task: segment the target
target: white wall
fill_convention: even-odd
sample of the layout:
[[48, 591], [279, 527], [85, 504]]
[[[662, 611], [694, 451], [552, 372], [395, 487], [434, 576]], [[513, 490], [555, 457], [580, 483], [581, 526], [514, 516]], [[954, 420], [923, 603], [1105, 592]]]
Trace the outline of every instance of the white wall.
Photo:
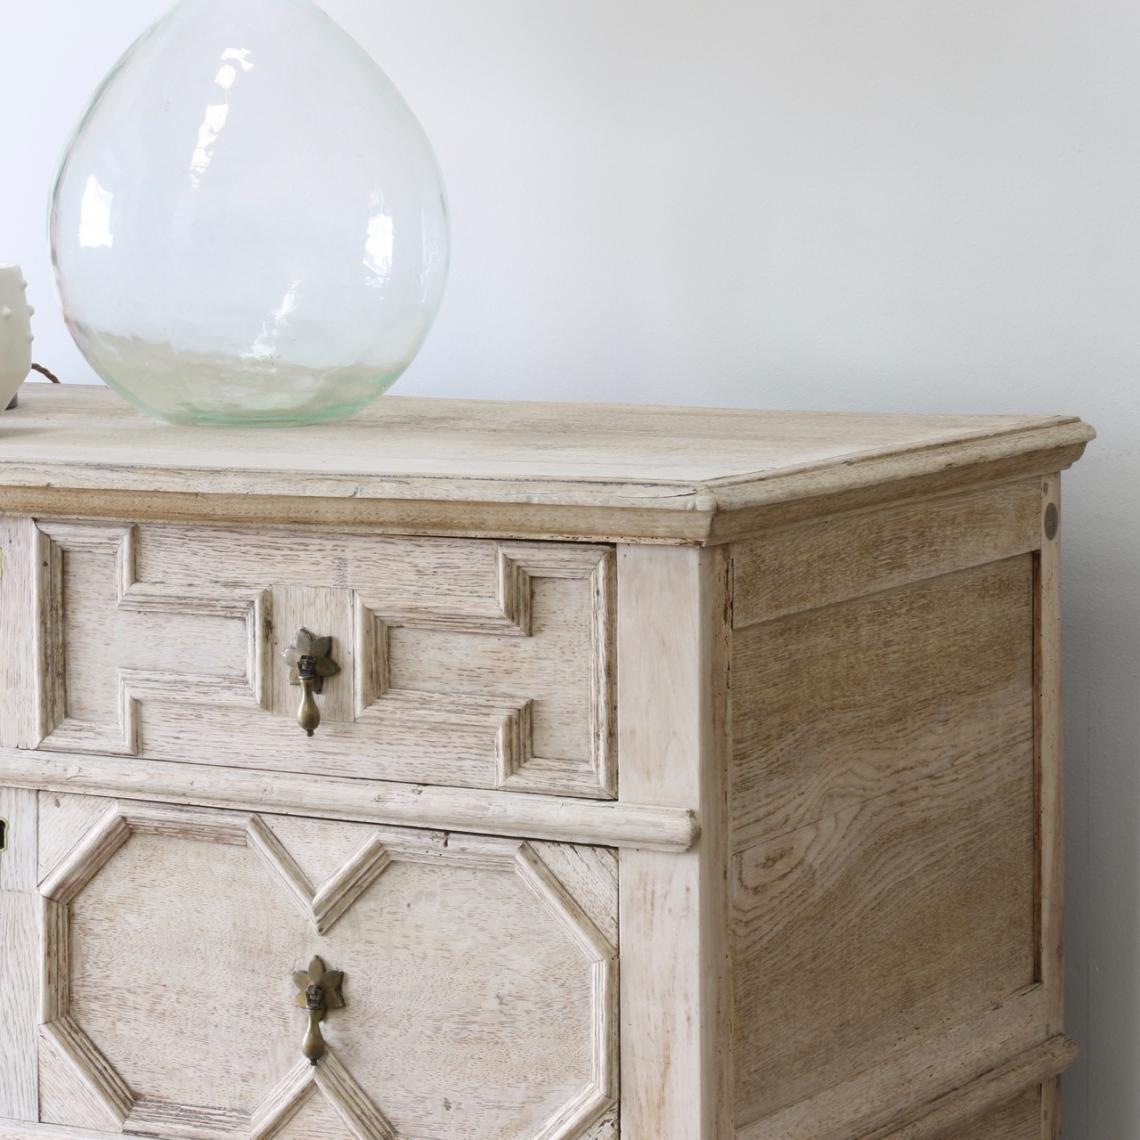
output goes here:
[[[1066, 571], [1069, 780], [1070, 1020], [1084, 1057], [1067, 1084], [1067, 1140], [1129, 1140], [1140, 1135], [1140, 699], [1140, 506], [1134, 493], [1140, 468], [1140, 7], [1131, 0], [475, 0], [327, 0], [326, 7], [388, 70], [425, 123], [447, 174], [454, 215], [455, 266], [443, 313], [427, 348], [397, 390], [406, 393], [878, 409], [1081, 413], [1102, 435], [1067, 483]], [[87, 96], [122, 49], [163, 7], [162, 0], [0, 0], [0, 106], [17, 110], [0, 118], [0, 260], [23, 262], [39, 311], [37, 357], [73, 381], [91, 378], [67, 339], [52, 294], [44, 218], [56, 157]]]

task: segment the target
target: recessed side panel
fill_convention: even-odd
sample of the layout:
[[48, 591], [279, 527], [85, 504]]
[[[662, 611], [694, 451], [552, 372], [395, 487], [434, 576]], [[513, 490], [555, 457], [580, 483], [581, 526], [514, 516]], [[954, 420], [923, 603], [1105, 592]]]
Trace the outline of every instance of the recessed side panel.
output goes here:
[[[764, 1122], [880, 1066], [895, 1067], [956, 1027], [992, 1019], [995, 1047], [1011, 1053], [1043, 1039], [1045, 1028], [1018, 1014], [1018, 1000], [1038, 985], [1037, 830], [1034, 730], [1035, 557], [1028, 553], [736, 629], [733, 656], [732, 866], [730, 876], [733, 934], [737, 1128], [759, 1123], [746, 1135], [767, 1138]], [[909, 1086], [893, 1094], [921, 1101], [940, 1094], [919, 1066]], [[954, 1048], [978, 1053], [977, 1072], [987, 1068], [987, 1041], [970, 1040]]]

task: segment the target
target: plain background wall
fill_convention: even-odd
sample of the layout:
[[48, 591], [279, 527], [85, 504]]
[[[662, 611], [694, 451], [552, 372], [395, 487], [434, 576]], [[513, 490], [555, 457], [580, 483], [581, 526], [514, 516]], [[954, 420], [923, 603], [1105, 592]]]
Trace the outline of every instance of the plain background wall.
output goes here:
[[[1140, 692], [1140, 508], [1134, 493], [1140, 461], [1140, 5], [1130, 0], [327, 0], [324, 7], [368, 48], [408, 97], [434, 141], [448, 180], [454, 220], [454, 270], [441, 318], [424, 352], [396, 390], [403, 393], [816, 408], [1081, 413], [1102, 435], [1066, 482], [1066, 659], [1069, 784], [1069, 1011], [1084, 1057], [1067, 1082], [1067, 1140], [1130, 1140], [1140, 1136]], [[94, 381], [63, 329], [51, 282], [44, 215], [57, 159], [91, 92], [127, 44], [165, 8], [163, 0], [0, 0], [0, 262], [22, 262], [38, 309], [36, 357], [71, 381]]]

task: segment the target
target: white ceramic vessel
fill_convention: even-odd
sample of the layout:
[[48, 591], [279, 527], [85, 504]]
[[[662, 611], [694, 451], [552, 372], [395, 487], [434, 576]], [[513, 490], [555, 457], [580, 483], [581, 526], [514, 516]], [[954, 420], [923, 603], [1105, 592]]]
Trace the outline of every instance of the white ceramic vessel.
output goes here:
[[31, 347], [33, 339], [30, 323], [34, 310], [26, 301], [26, 283], [19, 266], [0, 266], [0, 410], [5, 409], [31, 370]]

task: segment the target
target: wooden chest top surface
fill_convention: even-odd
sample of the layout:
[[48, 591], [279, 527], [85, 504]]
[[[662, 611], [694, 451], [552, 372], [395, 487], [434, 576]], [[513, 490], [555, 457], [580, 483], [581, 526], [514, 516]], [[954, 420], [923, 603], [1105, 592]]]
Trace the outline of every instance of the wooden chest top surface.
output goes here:
[[[749, 513], [797, 502], [819, 503], [819, 514], [833, 497], [1000, 464], [1024, 474], [1045, 454], [1042, 470], [1071, 464], [1094, 433], [1075, 417], [899, 415], [526, 403], [385, 397], [350, 421], [288, 430], [182, 428], [154, 422], [100, 387], [29, 385], [21, 391], [19, 408], [0, 417], [0, 499], [11, 509], [59, 510], [61, 494], [116, 496], [116, 507], [166, 496], [147, 513], [189, 519], [196, 510], [178, 496], [223, 500], [248, 495], [275, 502], [260, 509], [264, 522], [335, 522], [426, 533], [498, 533], [518, 536], [704, 542], [739, 536], [757, 527]], [[215, 504], [208, 517], [235, 513]]]

